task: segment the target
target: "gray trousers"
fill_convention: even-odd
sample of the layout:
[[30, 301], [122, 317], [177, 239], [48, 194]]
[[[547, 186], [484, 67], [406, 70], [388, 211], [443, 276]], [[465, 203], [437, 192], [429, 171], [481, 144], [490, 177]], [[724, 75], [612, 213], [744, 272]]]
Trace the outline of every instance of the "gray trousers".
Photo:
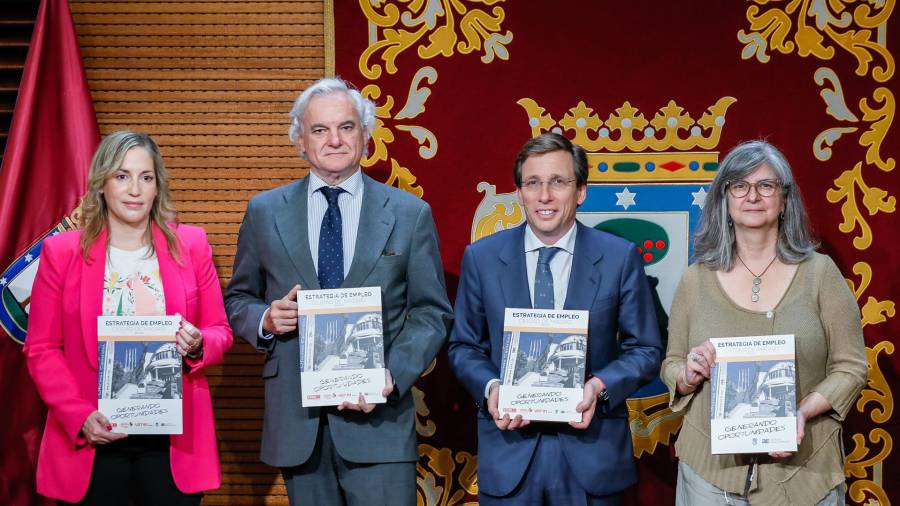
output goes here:
[[416, 506], [416, 463], [411, 462], [362, 464], [348, 461], [342, 458], [335, 449], [328, 426], [320, 423], [316, 446], [312, 455], [307, 462], [299, 466], [281, 469], [287, 493], [291, 506]]
[[[678, 475], [676, 491], [676, 506], [718, 506], [722, 505], [735, 506], [750, 506], [750, 502], [743, 496], [729, 493], [716, 487], [701, 477], [684, 462], [680, 460], [678, 470]], [[844, 482], [829, 491], [825, 497], [815, 504], [815, 506], [844, 506], [845, 502], [846, 486]]]

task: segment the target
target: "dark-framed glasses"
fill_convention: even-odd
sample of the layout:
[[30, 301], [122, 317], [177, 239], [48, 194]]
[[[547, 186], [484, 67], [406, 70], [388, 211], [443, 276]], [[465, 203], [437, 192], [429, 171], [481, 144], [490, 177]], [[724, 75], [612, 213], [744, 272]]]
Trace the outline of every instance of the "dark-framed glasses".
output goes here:
[[727, 188], [730, 194], [736, 198], [742, 198], [748, 195], [751, 189], [755, 189], [758, 195], [765, 197], [772, 197], [781, 187], [781, 183], [773, 179], [765, 179], [752, 183], [742, 180], [740, 180], [729, 183]]
[[551, 192], [559, 192], [568, 188], [577, 179], [575, 178], [566, 179], [561, 177], [552, 177], [549, 181], [545, 181], [535, 178], [527, 180], [522, 183], [522, 189], [528, 192], [536, 193], [541, 191], [542, 187], [546, 184]]

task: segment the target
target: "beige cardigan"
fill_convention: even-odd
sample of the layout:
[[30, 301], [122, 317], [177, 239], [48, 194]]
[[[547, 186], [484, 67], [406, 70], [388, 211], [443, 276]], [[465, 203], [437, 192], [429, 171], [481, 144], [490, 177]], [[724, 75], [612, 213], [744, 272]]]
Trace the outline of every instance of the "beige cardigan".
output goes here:
[[777, 504], [812, 505], [825, 496], [831, 489], [844, 481], [841, 423], [865, 384], [867, 373], [865, 348], [858, 305], [839, 270], [828, 256], [816, 253], [800, 265], [786, 293], [772, 312], [754, 311], [741, 308], [730, 299], [719, 284], [715, 272], [696, 264], [689, 267], [683, 276], [674, 299], [670, 318], [667, 354], [660, 374], [670, 391], [670, 408], [685, 412], [684, 422], [675, 445], [677, 456], [710, 483], [728, 492], [743, 494], [751, 455], [711, 455], [710, 450], [710, 390], [708, 382], [703, 382], [693, 393], [682, 396], [676, 393], [676, 380], [682, 372], [688, 351], [711, 337], [795, 334], [798, 403], [813, 390], [828, 400], [834, 409], [806, 422], [804, 438], [797, 452], [791, 458], [780, 460], [770, 458], [765, 454], [757, 455], [759, 465], [748, 497], [752, 504]]

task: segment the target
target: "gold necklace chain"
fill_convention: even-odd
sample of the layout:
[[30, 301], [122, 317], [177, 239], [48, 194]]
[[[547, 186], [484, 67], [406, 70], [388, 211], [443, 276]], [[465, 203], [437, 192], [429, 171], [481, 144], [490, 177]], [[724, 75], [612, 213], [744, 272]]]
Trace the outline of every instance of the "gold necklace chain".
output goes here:
[[737, 254], [738, 258], [741, 263], [750, 274], [754, 276], [752, 289], [751, 302], [756, 303], [759, 299], [759, 294], [761, 282], [762, 282], [761, 277], [766, 273], [777, 258], [777, 253], [761, 273], [757, 275], [748, 267], [739, 254]]

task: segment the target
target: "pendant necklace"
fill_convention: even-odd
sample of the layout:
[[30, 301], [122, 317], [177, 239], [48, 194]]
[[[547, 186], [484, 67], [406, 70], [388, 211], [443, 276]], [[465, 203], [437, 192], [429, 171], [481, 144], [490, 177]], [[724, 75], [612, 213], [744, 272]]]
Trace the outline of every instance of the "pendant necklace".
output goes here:
[[777, 255], [772, 259], [761, 273], [757, 275], [749, 268], [739, 255], [737, 255], [741, 263], [750, 274], [754, 276], [752, 289], [751, 301], [754, 303], [758, 302], [759, 298], [758, 294], [760, 290], [760, 286], [762, 281], [761, 278], [768, 270], [774, 262], [777, 257]]

